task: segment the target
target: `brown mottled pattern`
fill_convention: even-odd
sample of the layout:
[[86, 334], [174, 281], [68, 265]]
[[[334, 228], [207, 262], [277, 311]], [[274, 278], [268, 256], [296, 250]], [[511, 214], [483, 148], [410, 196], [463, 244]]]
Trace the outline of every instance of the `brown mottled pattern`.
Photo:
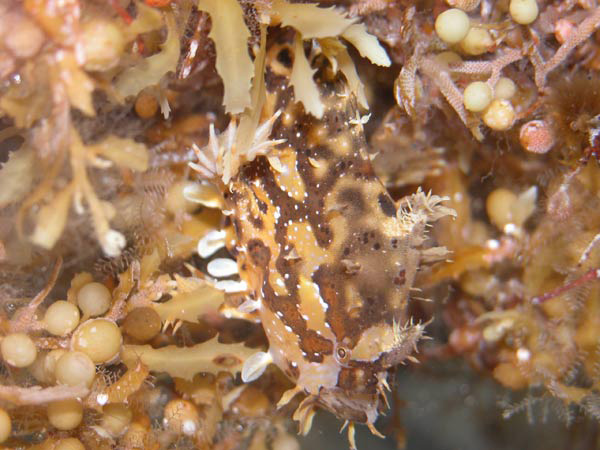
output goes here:
[[[273, 178], [273, 170], [265, 158], [259, 158], [244, 168], [235, 184], [243, 183], [256, 198], [256, 182], [269, 196], [271, 205], [259, 202], [262, 215], [272, 214], [278, 205], [281, 214], [273, 229], [264, 232], [275, 232], [275, 241], [283, 248], [296, 245], [287, 237], [285, 224], [303, 219], [310, 223], [318, 244], [324, 248], [330, 247], [334, 231], [327, 218], [331, 215], [340, 214], [347, 219], [343, 222], [350, 234], [341, 249], [330, 249], [336, 253], [335, 265], [321, 267], [312, 278], [322, 287], [322, 293], [329, 305], [328, 318], [339, 341], [350, 338], [350, 345], [363, 328], [380, 321], [390, 322], [394, 316], [398, 319], [403, 303], [393, 300], [396, 289], [392, 281], [404, 270], [394, 263], [402, 260], [403, 249], [394, 250], [390, 239], [379, 230], [377, 224], [390, 217], [390, 209], [395, 206], [385, 190], [376, 179], [366, 155], [364, 136], [358, 125], [347, 124], [355, 109], [352, 101], [333, 92], [328, 99], [328, 103], [339, 103], [344, 110], [335, 109], [336, 105], [329, 107], [326, 117], [321, 122], [301, 112], [302, 106], [289, 103], [285, 111], [297, 119], [289, 129], [279, 124], [275, 125], [274, 137], [288, 139], [284, 146], [296, 149], [298, 171], [308, 195], [303, 202], [296, 201], [278, 187]], [[275, 263], [280, 273], [290, 275], [285, 284], [290, 295], [285, 298], [265, 298], [266, 303], [277, 309], [279, 305], [291, 305], [299, 303], [294, 297], [297, 281], [293, 262], [284, 258], [290, 251], [274, 251], [273, 255], [279, 254]], [[363, 301], [355, 318], [347, 311], [343, 285], [353, 283]], [[290, 314], [284, 316], [289, 324], [303, 339], [304, 350], [311, 355], [315, 348], [314, 339], [304, 336], [305, 331], [302, 320]], [[345, 154], [339, 155], [329, 147], [329, 141], [339, 136], [350, 138], [351, 144]], [[310, 127], [327, 123], [328, 134], [320, 141], [306, 142]], [[362, 275], [347, 275], [340, 261], [353, 258], [360, 262]], [[308, 161], [309, 157], [326, 163], [328, 168], [325, 177], [318, 179], [313, 175], [314, 169]], [[263, 221], [251, 213], [248, 218], [257, 229], [251, 236], [260, 235]], [[290, 96], [289, 87], [280, 97]], [[326, 198], [333, 206], [326, 210]]]
[[[377, 350], [367, 359], [354, 360], [350, 357], [342, 361], [341, 356], [350, 355], [366, 330], [392, 335], [393, 324], [407, 322], [406, 305], [418, 262], [418, 252], [409, 245], [397, 222], [395, 205], [373, 170], [367, 155], [365, 138], [355, 102], [340, 77], [333, 78], [327, 65], [323, 64], [316, 77], [326, 112], [321, 120], [306, 114], [300, 104], [293, 102], [293, 91], [287, 84], [285, 63], [289, 55], [278, 58], [267, 73], [269, 115], [278, 110], [283, 112], [273, 127], [272, 139], [286, 139], [270, 156], [286, 162], [284, 173], [279, 173], [266, 157], [261, 156], [243, 167], [229, 186], [239, 250], [247, 254], [246, 279], [260, 280], [252, 287], [269, 313], [263, 316], [263, 323], [272, 347], [280, 349], [275, 361], [290, 377], [301, 378], [303, 364], [334, 364], [337, 369], [333, 386], [337, 392], [364, 391], [367, 404], [377, 407], [378, 373], [386, 371], [389, 357]], [[326, 402], [329, 409], [337, 413], [339, 408], [353, 409], [344, 403], [338, 404], [333, 391], [321, 391], [318, 402]], [[364, 422], [364, 414], [348, 410], [341, 416], [358, 415]], [[361, 354], [370, 351], [363, 341]]]

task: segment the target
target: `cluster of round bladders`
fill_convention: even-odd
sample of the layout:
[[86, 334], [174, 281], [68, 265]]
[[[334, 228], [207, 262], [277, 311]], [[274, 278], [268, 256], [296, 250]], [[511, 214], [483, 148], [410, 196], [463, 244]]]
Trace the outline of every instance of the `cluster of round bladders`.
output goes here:
[[508, 100], [500, 99], [494, 99], [484, 113], [483, 118], [485, 125], [494, 130], [503, 131], [510, 129], [516, 120], [516, 114], [512, 105]]
[[523, 25], [527, 25], [535, 21], [538, 16], [539, 10], [536, 0], [511, 0], [509, 6], [509, 12], [513, 20], [517, 23]]
[[112, 297], [108, 288], [103, 284], [96, 282], [92, 282], [85, 285], [78, 291], [77, 300], [78, 305], [85, 317], [94, 317], [102, 315], [107, 312], [110, 307]]
[[47, 331], [52, 334], [58, 336], [65, 336], [74, 330], [80, 322], [80, 315], [79, 310], [75, 304], [62, 300], [54, 302], [46, 311], [44, 318], [44, 321]]
[[[64, 341], [70, 344], [68, 348], [59, 348], [48, 351], [43, 349], [38, 350], [33, 339], [25, 333], [20, 332], [8, 334], [0, 340], [0, 356], [7, 365], [20, 369], [26, 368], [31, 376], [38, 382], [45, 385], [82, 386], [91, 387], [96, 376], [96, 364], [110, 363], [115, 360], [121, 348], [122, 342], [121, 330], [114, 321], [104, 318], [87, 318], [104, 315], [109, 311], [112, 301], [111, 291], [101, 283], [91, 282], [82, 286], [77, 293], [75, 302], [58, 300], [49, 305], [39, 323], [48, 334], [61, 337], [70, 336]], [[79, 398], [48, 402], [46, 410], [48, 421], [55, 428], [62, 431], [73, 430], [81, 424], [83, 417], [83, 405]], [[125, 404], [109, 404], [104, 406], [101, 426], [112, 436], [118, 436], [125, 430], [131, 420], [131, 412]], [[0, 407], [0, 444], [10, 437], [12, 425], [10, 415]], [[85, 448], [77, 438], [66, 438], [58, 441], [54, 448], [65, 450], [77, 450]], [[160, 318], [156, 317], [154, 329], [157, 333], [160, 329]], [[142, 322], [146, 325], [148, 321], [146, 316]], [[151, 308], [146, 308], [155, 314]]]
[[471, 22], [467, 14], [462, 9], [454, 8], [445, 11], [436, 18], [435, 25], [435, 30], [439, 38], [446, 43], [450, 45], [459, 44], [463, 52], [469, 55], [479, 55], [484, 53], [494, 46], [494, 42], [490, 33], [486, 28], [478, 26], [471, 26]]
[[465, 37], [460, 43], [460, 47], [466, 54], [475, 56], [483, 54], [493, 47], [494, 42], [490, 33], [487, 29], [480, 27], [471, 27]]
[[[486, 28], [476, 26], [472, 28], [470, 18], [463, 9], [455, 8], [451, 8], [438, 15], [435, 21], [435, 30], [440, 39], [446, 43], [451, 45], [460, 43], [466, 53], [476, 55], [483, 53], [493, 44], [490, 34]], [[522, 25], [526, 25], [530, 24], [536, 20], [539, 13], [539, 9], [536, 0], [510, 0], [509, 7], [509, 13], [514, 22]]]
[[516, 93], [516, 86], [514, 82], [509, 78], [501, 77], [497, 82], [494, 88], [494, 99], [501, 99], [508, 100], [513, 97]]
[[0, 345], [0, 349], [3, 359], [10, 365], [14, 367], [21, 368], [28, 367], [35, 361], [37, 354], [37, 350], [34, 342], [26, 333], [13, 333], [4, 337]]
[[457, 8], [453, 8], [443, 12], [436, 18], [435, 25], [435, 30], [440, 39], [449, 44], [456, 44], [463, 40], [468, 34], [470, 27], [470, 20], [465, 12]]
[[122, 335], [120, 329], [114, 322], [107, 319], [99, 318], [101, 319], [92, 319], [84, 323], [77, 329], [73, 335], [71, 345], [72, 349], [84, 353], [96, 364], [101, 364], [109, 362], [117, 356], [121, 347], [122, 341]]
[[513, 81], [507, 78], [502, 78], [496, 83], [496, 87], [493, 91], [487, 83], [480, 81], [476, 81], [471, 83], [465, 88], [463, 96], [464, 105], [467, 110], [474, 113], [482, 113], [482, 118], [485, 125], [494, 130], [501, 131], [507, 130], [511, 128], [516, 118], [516, 114], [512, 105], [509, 100], [516, 93], [516, 88]]
[[482, 112], [489, 106], [492, 100], [493, 96], [492, 90], [487, 83], [480, 81], [469, 83], [464, 92], [464, 104], [466, 109], [472, 112]]
[[[474, 81], [465, 88], [463, 100], [465, 109], [473, 113], [482, 113], [481, 117], [486, 126], [497, 131], [504, 131], [510, 129], [516, 120], [516, 113], [509, 99], [515, 94], [516, 88], [513, 81], [502, 77], [494, 88], [482, 81]], [[483, 54], [494, 48], [494, 41], [490, 32], [485, 26], [472, 25], [470, 18], [464, 10], [456, 7], [447, 10], [438, 15], [435, 21], [435, 31], [439, 38], [447, 44], [452, 45], [459, 44], [459, 47], [465, 54], [475, 56]], [[536, 0], [510, 0], [509, 13], [514, 22], [523, 25], [528, 25], [537, 19], [539, 11]], [[472, 10], [472, 2], [466, 2], [467, 10]], [[448, 2], [453, 6], [460, 6], [459, 1]]]

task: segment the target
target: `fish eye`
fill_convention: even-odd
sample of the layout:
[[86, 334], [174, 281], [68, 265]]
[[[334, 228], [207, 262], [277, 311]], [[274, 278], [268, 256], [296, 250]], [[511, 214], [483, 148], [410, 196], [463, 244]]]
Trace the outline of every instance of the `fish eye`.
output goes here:
[[338, 362], [343, 363], [347, 362], [350, 358], [350, 352], [347, 348], [340, 346], [336, 348], [336, 354]]

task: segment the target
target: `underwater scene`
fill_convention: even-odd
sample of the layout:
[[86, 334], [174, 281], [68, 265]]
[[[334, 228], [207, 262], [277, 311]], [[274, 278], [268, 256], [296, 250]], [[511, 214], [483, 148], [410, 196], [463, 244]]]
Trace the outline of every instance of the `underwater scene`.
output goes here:
[[112, 449], [318, 450], [339, 449], [425, 450], [600, 449], [600, 6], [592, 0], [5, 0], [0, 3], [0, 448], [51, 450]]

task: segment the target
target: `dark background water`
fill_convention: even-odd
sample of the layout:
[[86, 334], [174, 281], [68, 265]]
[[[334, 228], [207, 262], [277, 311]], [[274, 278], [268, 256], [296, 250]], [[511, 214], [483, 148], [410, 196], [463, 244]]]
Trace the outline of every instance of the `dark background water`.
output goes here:
[[[534, 401], [530, 408], [525, 407], [507, 418], [503, 417], [503, 412], [507, 411], [506, 402], [525, 404], [527, 399], [540, 398], [531, 393], [512, 393], [504, 389], [491, 379], [483, 377], [461, 363], [448, 362], [425, 365], [418, 370], [401, 369], [397, 376], [396, 395], [404, 405], [398, 408], [398, 400], [393, 406], [399, 414], [399, 422], [404, 426], [407, 450], [499, 450], [518, 449], [563, 450], [590, 450], [598, 448], [598, 423], [591, 419], [575, 414], [572, 423], [568, 424], [564, 416], [567, 410], [557, 407], [558, 403], [552, 400]], [[347, 449], [346, 432], [338, 433], [342, 423], [329, 413], [320, 412], [316, 415], [311, 434], [301, 439], [301, 449]], [[388, 437], [384, 440], [371, 435], [366, 426], [357, 426], [356, 440], [359, 450], [395, 450], [399, 448], [394, 439]], [[377, 428], [389, 437], [399, 426], [393, 424], [393, 410], [377, 422]]]

